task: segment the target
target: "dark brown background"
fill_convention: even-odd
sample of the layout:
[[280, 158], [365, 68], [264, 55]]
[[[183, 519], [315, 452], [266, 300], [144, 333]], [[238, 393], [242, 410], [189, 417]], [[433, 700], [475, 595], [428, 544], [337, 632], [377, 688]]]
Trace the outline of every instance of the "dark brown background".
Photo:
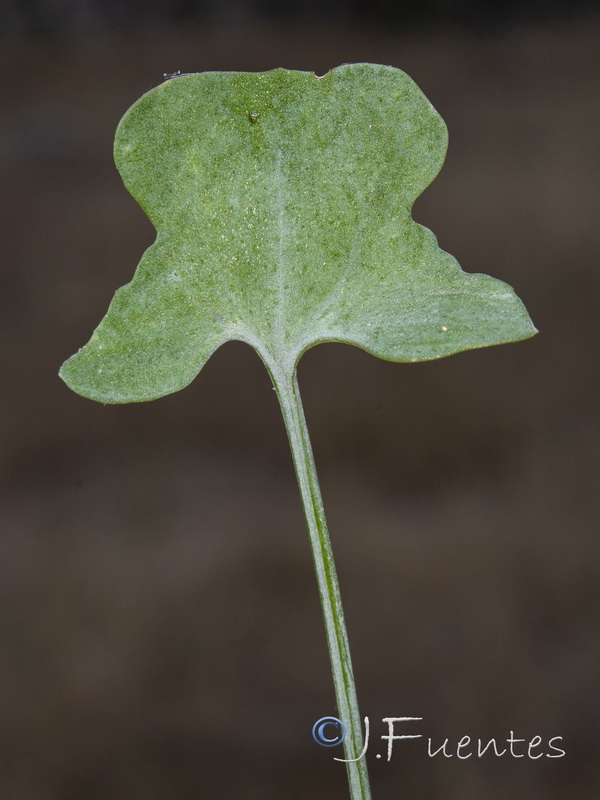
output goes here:
[[[16, 23], [0, 42], [0, 165], [2, 277], [2, 488], [0, 676], [1, 796], [4, 800], [180, 800], [195, 798], [345, 798], [345, 771], [310, 738], [312, 723], [336, 710], [310, 555], [284, 432], [268, 377], [254, 352], [239, 343], [224, 345], [186, 391], [150, 404], [106, 408], [72, 394], [55, 376], [60, 363], [86, 341], [118, 286], [126, 282], [153, 235], [151, 226], [122, 186], [110, 159], [114, 127], [128, 106], [167, 72], [286, 67], [324, 71], [342, 62], [367, 60], [400, 66], [416, 80], [449, 124], [451, 142], [446, 167], [414, 210], [468, 271], [488, 272], [513, 284], [541, 332], [534, 340], [416, 365], [388, 364], [344, 345], [323, 345], [305, 355], [299, 371], [339, 568], [362, 712], [371, 718], [370, 767], [375, 798], [590, 800], [599, 796], [600, 687], [598, 481], [600, 474], [598, 217], [600, 16], [525, 20], [496, 30], [440, 24], [407, 30], [338, 22], [166, 25], [43, 33]], [[374, 758], [381, 751], [382, 716], [424, 716], [416, 731], [442, 742], [445, 737], [564, 736], [565, 759], [427, 758], [424, 741], [397, 743], [391, 763]]]

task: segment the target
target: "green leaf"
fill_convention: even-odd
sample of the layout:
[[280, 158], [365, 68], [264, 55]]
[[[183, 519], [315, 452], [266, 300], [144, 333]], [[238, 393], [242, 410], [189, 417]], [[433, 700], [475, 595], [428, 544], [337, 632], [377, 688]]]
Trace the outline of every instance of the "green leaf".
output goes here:
[[464, 273], [453, 257], [439, 248], [432, 232], [411, 220], [411, 205], [441, 169], [447, 145], [446, 125], [412, 80], [397, 68], [369, 64], [339, 66], [320, 79], [311, 73], [279, 69], [263, 73], [200, 73], [173, 78], [143, 96], [125, 115], [116, 131], [115, 160], [125, 184], [156, 227], [156, 242], [145, 252], [132, 281], [118, 291], [90, 342], [62, 366], [61, 376], [77, 393], [107, 403], [149, 400], [178, 390], [191, 382], [215, 349], [232, 338], [247, 342], [257, 350], [272, 373], [291, 377], [300, 354], [321, 341], [348, 342], [390, 361], [415, 361], [433, 359], [463, 350], [527, 338], [536, 332], [524, 307], [508, 285], [485, 275]]

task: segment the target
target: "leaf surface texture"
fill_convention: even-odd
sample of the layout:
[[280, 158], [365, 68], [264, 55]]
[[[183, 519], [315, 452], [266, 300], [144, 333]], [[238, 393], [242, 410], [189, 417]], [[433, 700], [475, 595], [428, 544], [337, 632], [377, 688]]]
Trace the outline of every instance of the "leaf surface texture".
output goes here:
[[527, 338], [536, 332], [524, 307], [508, 285], [485, 275], [464, 273], [454, 258], [439, 248], [433, 233], [411, 219], [412, 204], [440, 171], [448, 144], [444, 122], [413, 81], [399, 69], [369, 64], [339, 66], [320, 79], [311, 73], [278, 69], [263, 73], [208, 72], [174, 77], [143, 96], [125, 115], [117, 130], [114, 158], [126, 186], [156, 227], [156, 241], [144, 254], [132, 281], [118, 291], [90, 342], [63, 365], [61, 376], [77, 393], [107, 403], [149, 400], [176, 391], [191, 382], [215, 349], [228, 340], [239, 339], [255, 347], [273, 374], [291, 375], [302, 352], [321, 341], [351, 342], [379, 357], [395, 361], [426, 361], [468, 349]]

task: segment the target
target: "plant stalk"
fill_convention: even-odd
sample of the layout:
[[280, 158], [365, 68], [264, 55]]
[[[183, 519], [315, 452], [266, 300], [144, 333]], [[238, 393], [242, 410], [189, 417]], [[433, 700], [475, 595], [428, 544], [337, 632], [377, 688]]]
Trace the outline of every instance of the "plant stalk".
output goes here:
[[331, 544], [308, 430], [302, 404], [295, 369], [292, 379], [287, 378], [278, 379], [269, 369], [277, 393], [288, 436], [309, 534], [325, 626], [339, 716], [346, 727], [346, 737], [344, 741], [345, 759], [357, 759], [346, 764], [351, 800], [370, 800], [371, 796], [365, 756], [359, 759], [363, 749], [361, 723], [342, 604]]

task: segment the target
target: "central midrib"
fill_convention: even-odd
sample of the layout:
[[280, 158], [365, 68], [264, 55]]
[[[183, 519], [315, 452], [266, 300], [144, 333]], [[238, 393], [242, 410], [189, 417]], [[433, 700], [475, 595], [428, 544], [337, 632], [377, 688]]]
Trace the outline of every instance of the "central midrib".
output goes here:
[[282, 151], [278, 148], [276, 157], [275, 178], [275, 193], [278, 215], [278, 241], [276, 261], [276, 288], [275, 341], [276, 350], [283, 356], [285, 350], [285, 311], [286, 301], [285, 280], [286, 276], [284, 257], [286, 240], [288, 233], [285, 212], [285, 181], [281, 167]]
[[[275, 353], [289, 359], [290, 331], [286, 329], [289, 322], [286, 317], [288, 302], [286, 287], [286, 281], [288, 266], [285, 259], [285, 250], [290, 231], [286, 214], [286, 178], [282, 169], [283, 151], [281, 147], [277, 147], [273, 176], [274, 182], [275, 214], [277, 221], [277, 235], [275, 293], [276, 307], [273, 343]], [[363, 218], [354, 233], [346, 266], [332, 285], [328, 293], [315, 308], [314, 312], [302, 327], [297, 338], [300, 350], [311, 337], [311, 331], [305, 328], [311, 328], [321, 320], [336, 300], [345, 281], [356, 265], [356, 251], [362, 235], [364, 219]], [[360, 203], [364, 202], [361, 196]]]

